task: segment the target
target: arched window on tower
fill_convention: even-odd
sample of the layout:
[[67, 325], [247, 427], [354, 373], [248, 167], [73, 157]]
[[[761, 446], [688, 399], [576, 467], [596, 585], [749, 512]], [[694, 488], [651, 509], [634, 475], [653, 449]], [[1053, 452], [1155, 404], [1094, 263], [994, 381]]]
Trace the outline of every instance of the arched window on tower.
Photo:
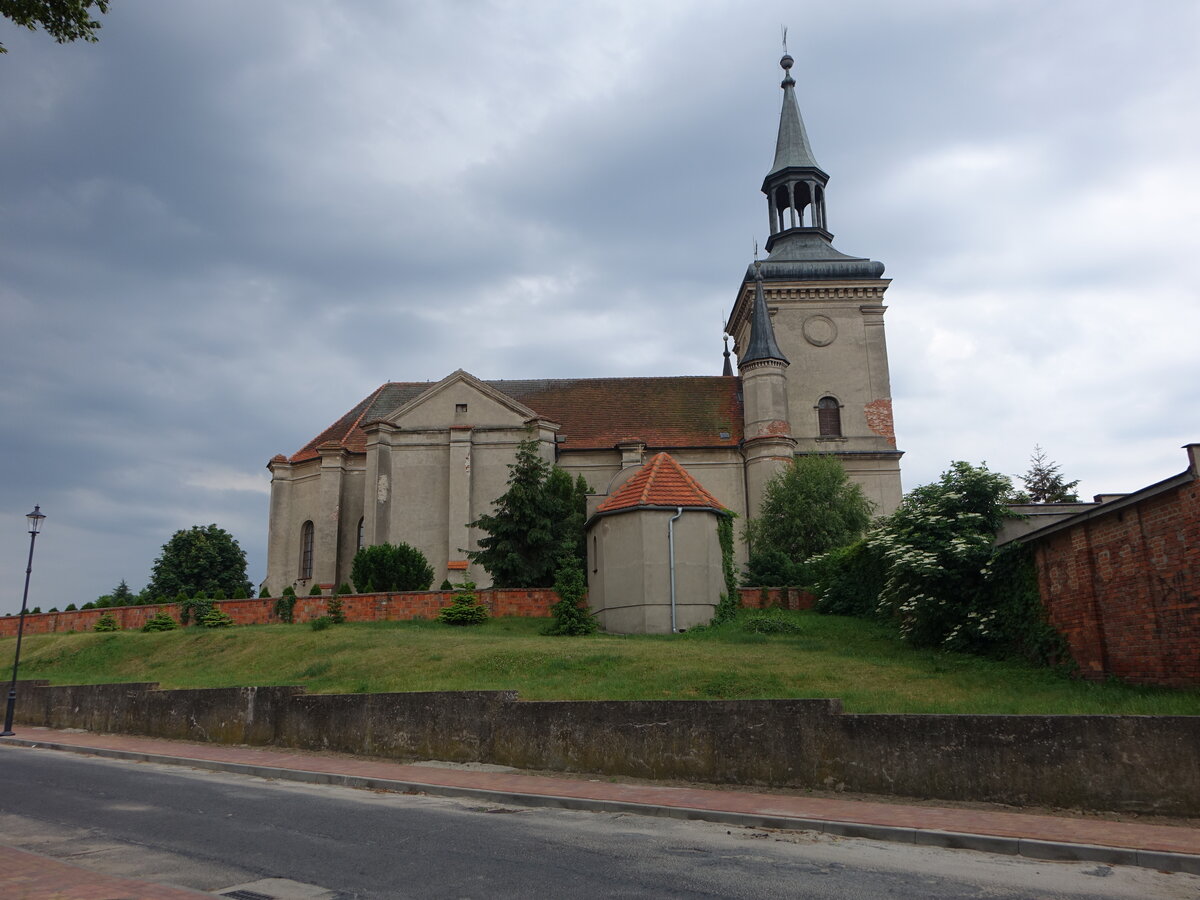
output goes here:
[[302, 525], [301, 532], [301, 546], [299, 572], [299, 578], [303, 580], [311, 579], [313, 570], [314, 534], [313, 522], [309, 520]]
[[360, 518], [357, 530], [356, 551], [363, 549], [365, 532], [365, 518]]
[[817, 403], [818, 421], [818, 432], [820, 437], [842, 437], [841, 415], [840, 411], [841, 405], [833, 396], [824, 396]]

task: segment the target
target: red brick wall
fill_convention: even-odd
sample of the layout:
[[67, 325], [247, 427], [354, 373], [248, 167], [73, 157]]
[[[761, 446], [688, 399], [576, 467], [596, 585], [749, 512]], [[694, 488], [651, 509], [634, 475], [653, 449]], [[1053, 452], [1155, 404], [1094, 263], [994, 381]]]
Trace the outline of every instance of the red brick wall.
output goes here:
[[[443, 607], [450, 605], [454, 593], [450, 591], [343, 595], [343, 612], [348, 622], [434, 618]], [[175, 604], [152, 605], [26, 615], [25, 634], [90, 631], [101, 616], [111, 612], [122, 629], [138, 629], [158, 612], [166, 612], [178, 620], [179, 611]], [[549, 617], [551, 606], [559, 600], [552, 589], [482, 589], [476, 593], [494, 616]], [[760, 588], [741, 588], [742, 605], [748, 608], [777, 607], [790, 610], [810, 609], [814, 602], [812, 595], [795, 588], [773, 588], [768, 590], [765, 602]], [[273, 612], [275, 599], [253, 599], [214, 601], [214, 605], [230, 615], [236, 625], [266, 624], [278, 621]], [[294, 611], [296, 622], [306, 622], [325, 614], [329, 598], [325, 596], [298, 596]], [[18, 616], [0, 617], [0, 637], [16, 635]]]
[[1194, 480], [1126, 507], [1085, 521], [1033, 542], [1040, 590], [1051, 623], [1064, 634], [1084, 677], [1096, 679], [1112, 676], [1133, 682], [1181, 686], [1200, 684], [1200, 481]]
[[[812, 594], [797, 588], [740, 588], [742, 606], [747, 608], [758, 609], [773, 607], [789, 610], [805, 610], [813, 608], [816, 599]], [[766, 595], [764, 599], [764, 589]]]
[[[398, 594], [343, 595], [343, 610], [347, 621], [407, 620], [419, 617], [431, 619], [452, 602], [453, 591], [435, 591]], [[154, 605], [26, 615], [25, 634], [91, 631], [99, 617], [111, 612], [122, 629], [137, 629], [159, 612], [164, 611], [178, 619], [178, 608], [175, 604]], [[559, 599], [552, 589], [483, 589], [476, 594], [495, 616], [549, 617], [551, 607]], [[256, 599], [214, 601], [214, 605], [230, 615], [236, 625], [263, 624], [279, 621], [274, 615], [274, 599]], [[326, 614], [329, 596], [299, 596], [294, 608], [296, 622], [305, 622]], [[18, 616], [0, 617], [0, 636], [16, 636]]]

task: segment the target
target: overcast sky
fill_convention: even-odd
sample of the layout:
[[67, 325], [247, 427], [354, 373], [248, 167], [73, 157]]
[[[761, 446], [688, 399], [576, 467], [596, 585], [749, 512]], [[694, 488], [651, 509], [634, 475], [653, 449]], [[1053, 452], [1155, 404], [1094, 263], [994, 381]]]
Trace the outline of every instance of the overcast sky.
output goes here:
[[28, 542], [23, 515], [38, 503], [48, 517], [38, 544], [30, 603], [45, 608], [94, 599], [124, 579], [140, 590], [162, 545], [176, 529], [215, 521], [240, 540], [255, 584], [264, 577], [270, 456], [292, 453], [384, 380], [437, 380], [460, 366], [482, 378], [719, 374], [722, 323], [768, 217], [759, 186], [772, 161], [780, 98], [780, 23], [787, 23], [800, 101], [816, 157], [830, 176], [828, 216], [839, 250], [883, 261], [891, 278], [887, 324], [896, 424], [906, 489], [934, 479], [955, 458], [1018, 476], [1038, 442], [1085, 494], [1136, 489], [1185, 469], [1184, 442], [1200, 440], [1200, 327], [1195, 268], [1200, 255], [1200, 2], [1176, 0], [1141, 3], [928, 0], [839, 2], [379, 2], [114, 0], [97, 44], [62, 45], [0, 22], [0, 236], [0, 612], [18, 610]]

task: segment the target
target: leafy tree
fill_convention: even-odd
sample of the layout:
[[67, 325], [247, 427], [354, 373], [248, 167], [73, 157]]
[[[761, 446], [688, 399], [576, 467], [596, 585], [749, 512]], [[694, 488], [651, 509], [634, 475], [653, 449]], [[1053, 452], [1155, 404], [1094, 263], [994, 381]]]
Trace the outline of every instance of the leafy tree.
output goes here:
[[378, 591], [419, 591], [428, 590], [435, 574], [421, 551], [405, 543], [394, 545], [385, 543], [362, 548], [354, 557], [351, 567], [351, 580], [364, 591], [368, 588]]
[[1036, 444], [1031, 458], [1029, 470], [1021, 477], [1029, 502], [1038, 503], [1079, 502], [1079, 498], [1075, 490], [1080, 480], [1066, 482], [1057, 463], [1047, 459], [1045, 451]]
[[246, 591], [251, 587], [247, 579], [245, 554], [231, 534], [213, 524], [177, 531], [163, 547], [160, 556], [155, 560], [147, 592], [153, 596], [172, 596], [182, 592], [191, 597], [201, 590], [209, 594], [220, 589], [226, 597], [238, 591]]
[[[95, 32], [101, 28], [101, 24], [92, 18], [92, 8], [102, 15], [108, 12], [109, 0], [0, 0], [0, 14], [14, 23], [34, 31], [40, 26], [60, 44], [80, 40], [97, 42]], [[7, 53], [6, 49], [0, 43], [0, 53]]]
[[760, 512], [744, 529], [750, 550], [746, 584], [756, 586], [777, 586], [798, 585], [805, 582], [804, 565], [810, 558], [850, 543], [860, 536], [870, 523], [874, 505], [863, 493], [861, 486], [851, 482], [839, 460], [830, 453], [798, 456], [789, 467], [767, 483]]
[[552, 587], [563, 559], [574, 558], [583, 566], [586, 558], [584, 531], [588, 486], [582, 476], [573, 481], [568, 473], [547, 463], [538, 453], [539, 442], [531, 437], [518, 444], [515, 461], [511, 464], [507, 490], [495, 503], [492, 513], [482, 515], [469, 526], [486, 533], [478, 542], [480, 549], [466, 553], [470, 559], [481, 564], [492, 577], [494, 586], [504, 588]]

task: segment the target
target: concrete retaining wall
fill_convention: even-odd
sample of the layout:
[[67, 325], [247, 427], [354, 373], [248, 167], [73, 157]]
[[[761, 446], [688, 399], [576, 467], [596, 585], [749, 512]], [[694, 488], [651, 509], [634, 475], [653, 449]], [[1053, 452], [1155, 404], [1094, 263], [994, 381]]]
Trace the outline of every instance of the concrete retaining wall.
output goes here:
[[731, 784], [819, 788], [843, 786], [845, 790], [944, 800], [965, 800], [1200, 816], [1200, 717], [880, 715], [846, 715], [837, 700], [518, 702], [515, 692], [489, 692], [310, 695], [294, 686], [163, 691], [145, 683], [55, 687], [27, 682], [18, 687], [17, 721], [22, 724], [217, 742], [341, 751], [402, 759], [417, 758], [483, 762], [528, 768]]

